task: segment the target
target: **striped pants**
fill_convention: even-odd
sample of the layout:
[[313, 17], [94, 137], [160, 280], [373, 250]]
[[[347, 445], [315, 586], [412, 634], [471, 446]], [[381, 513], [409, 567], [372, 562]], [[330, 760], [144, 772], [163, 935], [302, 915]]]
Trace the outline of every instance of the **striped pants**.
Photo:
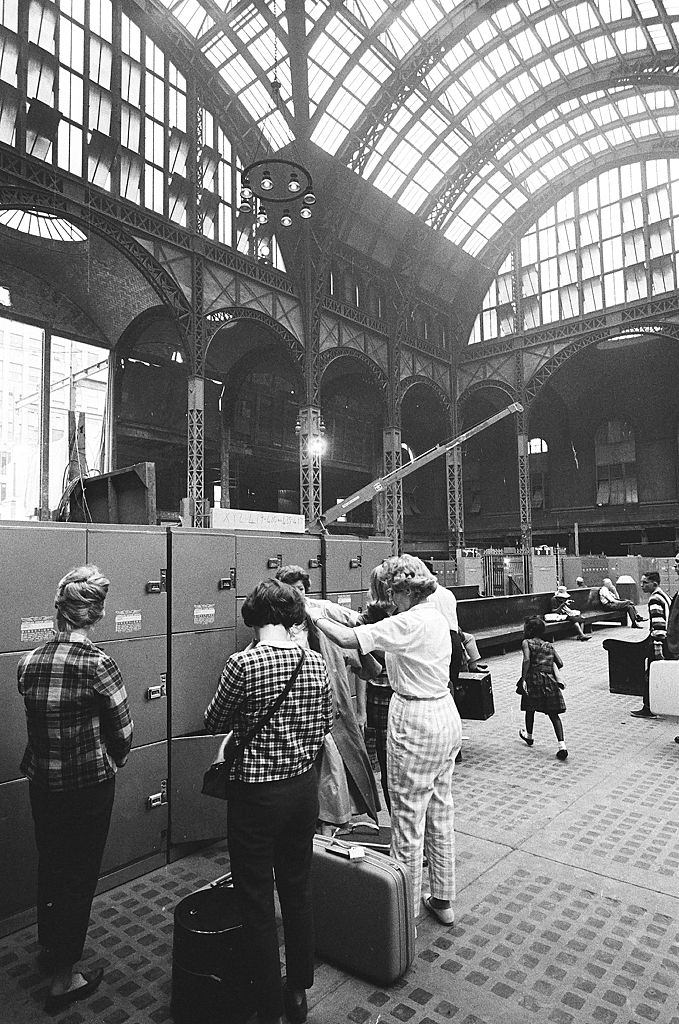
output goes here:
[[461, 746], [461, 723], [451, 695], [435, 701], [407, 700], [395, 694], [389, 708], [387, 743], [388, 782], [391, 799], [392, 857], [406, 867], [412, 879], [415, 917], [419, 913], [422, 882], [423, 853], [427, 855], [431, 894], [437, 899], [450, 900], [455, 899], [455, 846], [452, 780], [455, 758]]

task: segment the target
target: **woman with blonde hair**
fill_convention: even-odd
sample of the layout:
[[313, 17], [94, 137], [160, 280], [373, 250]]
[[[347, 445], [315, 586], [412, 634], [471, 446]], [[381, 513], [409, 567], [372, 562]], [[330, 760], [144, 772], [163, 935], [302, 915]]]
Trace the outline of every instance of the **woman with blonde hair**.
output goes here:
[[387, 674], [394, 693], [389, 708], [387, 738], [387, 769], [391, 805], [392, 839], [391, 855], [409, 870], [414, 886], [415, 915], [419, 911], [423, 858], [426, 853], [431, 891], [421, 896], [426, 909], [443, 924], [454, 923], [453, 901], [455, 896], [455, 848], [452, 779], [456, 754], [461, 746], [461, 721], [448, 687], [451, 652], [450, 630], [445, 618], [426, 598], [436, 589], [436, 580], [419, 558], [405, 555], [386, 560], [384, 579], [385, 589], [394, 606], [393, 615], [380, 621], [348, 628], [321, 614], [314, 621], [318, 629], [341, 647], [366, 652], [384, 651]]
[[104, 972], [77, 972], [73, 970], [83, 951], [93, 899], [110, 822], [117, 769], [125, 764], [131, 747], [133, 727], [122, 677], [113, 659], [91, 643], [90, 633], [103, 616], [109, 583], [96, 566], [88, 565], [71, 570], [58, 584], [55, 600], [57, 630], [54, 638], [21, 658], [18, 668], [18, 688], [25, 702], [28, 742], [20, 768], [27, 778], [38, 853], [38, 937], [42, 950], [39, 960], [54, 972], [44, 1010], [55, 1014], [96, 991]]

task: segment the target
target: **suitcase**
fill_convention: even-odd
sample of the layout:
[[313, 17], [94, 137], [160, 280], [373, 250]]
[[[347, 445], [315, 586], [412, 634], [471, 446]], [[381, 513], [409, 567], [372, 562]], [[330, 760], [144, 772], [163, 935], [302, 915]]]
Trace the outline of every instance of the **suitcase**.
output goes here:
[[380, 852], [388, 855], [390, 851], [392, 830], [390, 825], [380, 826], [371, 821], [359, 821], [349, 823], [339, 828], [333, 833], [333, 837], [353, 844], [357, 844], [370, 849], [376, 852]]
[[453, 691], [454, 700], [461, 718], [469, 720], [488, 720], [495, 712], [490, 672], [460, 672]]
[[602, 646], [608, 653], [609, 687], [610, 693], [631, 696], [643, 697], [645, 692], [646, 676], [646, 667], [648, 651], [647, 634], [638, 640], [625, 640], [613, 638], [604, 639]]
[[236, 907], [230, 875], [226, 875], [210, 885], [191, 894], [179, 902], [174, 911], [171, 1010], [175, 1024], [244, 1024], [255, 1011], [252, 984], [243, 952], [242, 927]]
[[679, 661], [662, 661], [651, 662], [649, 673], [649, 704], [653, 713], [674, 716], [679, 716]]
[[382, 854], [369, 849], [360, 850], [361, 855], [355, 859], [348, 851], [360, 852], [357, 847], [330, 837], [315, 836], [312, 869], [314, 925], [316, 940], [316, 953], [319, 958], [379, 985], [391, 984], [404, 974], [414, 958], [415, 948], [415, 930], [412, 885], [409, 875], [403, 866]]

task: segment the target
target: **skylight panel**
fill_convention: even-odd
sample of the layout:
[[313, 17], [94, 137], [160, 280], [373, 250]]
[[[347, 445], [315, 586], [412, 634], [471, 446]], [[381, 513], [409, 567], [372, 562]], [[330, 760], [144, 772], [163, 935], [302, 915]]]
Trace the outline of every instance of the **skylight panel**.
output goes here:
[[537, 137], [531, 144], [525, 147], [524, 152], [527, 159], [532, 163], [538, 163], [553, 151], [544, 137]]
[[445, 58], [452, 71], [457, 71], [463, 64], [473, 56], [473, 52], [466, 40], [460, 40], [448, 53]]
[[312, 141], [329, 154], [334, 155], [342, 144], [348, 133], [348, 129], [326, 114], [323, 114], [315, 128], [312, 134]]
[[500, 32], [506, 33], [521, 21], [521, 11], [515, 4], [509, 4], [508, 5], [494, 12], [491, 19], [498, 28]]
[[473, 137], [478, 137], [493, 124], [493, 120], [485, 111], [481, 104], [469, 111], [469, 112], [462, 122], [462, 126], [468, 130]]
[[449, 123], [441, 117], [431, 107], [423, 111], [421, 119], [424, 124], [432, 131], [434, 135], [439, 136], [449, 129]]
[[486, 66], [484, 62], [480, 60], [476, 63], [464, 74], [459, 79], [460, 84], [473, 96], [477, 96], [491, 86], [496, 84], [497, 79]]
[[414, 214], [427, 202], [429, 195], [428, 191], [423, 188], [415, 181], [411, 181], [405, 189], [399, 199], [400, 204]]
[[513, 36], [511, 41], [513, 46], [518, 52], [523, 61], [528, 62], [541, 52], [542, 48], [540, 40], [533, 30], [530, 28], [522, 31]]
[[401, 19], [397, 19], [392, 23], [388, 29], [379, 36], [379, 41], [399, 60], [403, 59], [414, 47], [418, 41], [418, 36]]
[[525, 100], [535, 93], [538, 89], [538, 85], [528, 72], [523, 72], [519, 76], [507, 83], [507, 87], [516, 97], [518, 102]]
[[519, 152], [509, 160], [507, 165], [510, 172], [515, 178], [520, 179], [529, 167], [532, 166], [532, 161], [528, 159], [523, 152]]
[[487, 184], [499, 194], [505, 191], [508, 187], [510, 183], [505, 173], [496, 169], [493, 165], [489, 165], [490, 170], [487, 179]]
[[644, 19], [649, 18], [656, 17], [658, 13], [654, 0], [637, 0], [637, 6], [641, 14]]
[[247, 43], [252, 39], [261, 34], [272, 31], [268, 28], [267, 23], [259, 11], [255, 8], [254, 4], [250, 3], [233, 19], [231, 26], [243, 42]]
[[322, 35], [310, 50], [309, 58], [324, 68], [333, 76], [337, 76], [349, 60], [349, 53], [333, 38], [329, 35]]
[[488, 114], [492, 121], [499, 120], [501, 116], [514, 108], [516, 104], [513, 96], [504, 89], [499, 88], [484, 100], [482, 105]]
[[379, 88], [380, 83], [366, 72], [360, 65], [355, 65], [345, 78], [344, 83], [346, 89], [361, 99], [361, 102], [364, 108], [368, 104]]
[[[249, 86], [256, 78], [256, 74], [240, 54], [235, 54], [228, 64], [221, 68], [220, 73], [227, 83], [235, 92], [239, 93], [245, 88]], [[271, 100], [267, 93], [267, 101], [264, 107], [259, 105], [256, 112], [258, 114], [265, 110], [271, 109]], [[259, 90], [266, 92], [261, 85]]]
[[390, 123], [391, 127], [395, 132], [400, 133], [402, 129], [411, 122], [411, 117], [409, 112], [404, 105], [402, 106], [393, 117]]
[[418, 170], [416, 176], [417, 182], [423, 186], [429, 195], [441, 179], [442, 175], [441, 169], [432, 164], [430, 161], [425, 161]]
[[334, 81], [334, 77], [326, 72], [324, 68], [315, 63], [310, 61], [308, 71], [308, 77], [310, 101], [314, 107], [317, 106], [321, 99]]
[[365, 165], [362, 176], [367, 180], [371, 179], [373, 174], [380, 163], [381, 159], [379, 155], [373, 152], [369, 157]]
[[666, 91], [659, 91], [651, 93], [645, 93], [644, 95], [647, 105], [654, 110], [661, 110], [675, 107], [675, 102], [673, 94], [668, 90]]
[[387, 195], [391, 197], [397, 192], [406, 179], [406, 175], [398, 168], [388, 162], [384, 166], [373, 179], [373, 184]]
[[390, 159], [407, 175], [420, 160], [420, 152], [405, 140], [402, 140], [395, 148], [393, 153]]
[[585, 135], [593, 131], [596, 127], [592, 119], [587, 112], [569, 120], [568, 124], [572, 132], [577, 136]]
[[423, 121], [418, 121], [411, 127], [406, 136], [407, 141], [421, 152], [426, 150], [435, 142], [437, 135], [431, 132]]
[[489, 232], [485, 236], [479, 230], [474, 230], [464, 244], [464, 249], [470, 256], [477, 256], [483, 250], [489, 239], [493, 237], [496, 232], [503, 226], [498, 224], [496, 229], [491, 231], [490, 229], [493, 219], [489, 214], [488, 221], [488, 228], [483, 228]]
[[558, 53], [555, 53], [553, 58], [564, 73], [567, 76], [587, 67], [587, 63], [583, 55], [578, 47], [572, 47]]
[[432, 67], [424, 78], [423, 83], [427, 89], [433, 92], [449, 77], [450, 71], [443, 62], [439, 61]]
[[498, 198], [497, 193], [484, 182], [476, 191], [475, 196], [477, 203], [479, 203], [484, 210], [488, 208], [488, 206], [496, 202]]
[[428, 0], [413, 0], [402, 15], [403, 20], [405, 21], [421, 36], [427, 31], [431, 30], [438, 24], [441, 19], [441, 10]]
[[466, 236], [469, 229], [469, 226], [460, 216], [454, 217], [444, 233], [445, 237], [446, 237], [455, 244], [459, 244], [464, 237]]
[[492, 41], [498, 38], [498, 33], [489, 19], [479, 23], [479, 25], [467, 33], [467, 40], [473, 52], [477, 52], [483, 49]]
[[562, 19], [557, 15], [553, 15], [543, 19], [534, 25], [534, 30], [544, 44], [551, 47], [557, 45], [565, 40], [568, 36], [568, 30]]
[[354, 124], [363, 111], [364, 107], [363, 104], [344, 88], [340, 88], [332, 98], [329, 103], [327, 109], [327, 113], [334, 117], [343, 124], [348, 127]]
[[550, 5], [550, 0], [520, 0], [517, 5], [517, 6], [529, 16], [539, 13], [542, 10]]
[[551, 180], [552, 180], [559, 175], [568, 171], [569, 170], [569, 166], [561, 156], [558, 155], [543, 165], [541, 169], [544, 174]]
[[592, 29], [598, 26], [598, 22], [589, 3], [584, 2], [562, 10], [562, 16], [568, 24], [572, 32], [577, 35]]
[[471, 97], [469, 93], [460, 86], [458, 82], [453, 82], [440, 97], [441, 104], [447, 108], [454, 117], [456, 115], [469, 104]]
[[599, 8], [603, 21], [608, 24], [614, 21], [626, 19], [633, 17], [633, 13], [631, 5], [628, 0], [600, 0], [599, 4]]
[[368, 29], [372, 28], [377, 21], [390, 9], [390, 3], [386, 0], [347, 0], [345, 5], [350, 12]]
[[629, 142], [632, 137], [630, 133], [626, 127], [623, 126], [612, 129], [608, 136], [612, 145], [625, 144]]
[[645, 110], [645, 106], [640, 96], [632, 96], [630, 97], [622, 98], [617, 101], [618, 108], [624, 115], [633, 116], [644, 111]]
[[526, 177], [523, 183], [525, 188], [532, 194], [542, 188], [547, 182], [547, 180], [540, 170], [535, 170], [533, 173]]
[[674, 115], [672, 116], [662, 116], [657, 118], [658, 124], [662, 131], [675, 132], [679, 131], [679, 116]]
[[583, 41], [580, 48], [594, 65], [605, 60], [616, 57], [616, 52], [607, 35], [602, 35], [595, 38]]
[[494, 207], [494, 212], [502, 223], [507, 220], [512, 216], [516, 209], [516, 207], [511, 205], [503, 196]]
[[561, 77], [561, 71], [550, 58], [532, 66], [531, 71], [531, 75], [544, 87], [550, 85]]
[[348, 23], [340, 12], [331, 20], [325, 32], [332, 37], [339, 45], [349, 53], [353, 53], [362, 43], [363, 37], [356, 32]]
[[278, 110], [274, 110], [260, 122], [260, 126], [265, 136], [269, 141], [273, 149], [277, 150], [290, 143], [294, 137], [285, 119]]
[[672, 44], [663, 25], [659, 24], [647, 24], [647, 30], [653, 42], [658, 50], [672, 49]]
[[489, 54], [487, 59], [491, 61], [496, 74], [499, 79], [509, 74], [518, 66], [519, 62], [517, 58], [506, 43], [503, 42]]
[[236, 47], [224, 36], [220, 36], [213, 44], [209, 46], [203, 51], [206, 57], [215, 67], [219, 68], [236, 53]]
[[613, 32], [611, 36], [622, 53], [631, 53], [648, 48], [645, 36], [639, 27], [624, 29]]
[[214, 25], [214, 21], [207, 13], [198, 0], [182, 0], [184, 1], [176, 6], [173, 10], [173, 14], [195, 38], [207, 31]]
[[371, 75], [380, 82], [383, 83], [391, 74], [393, 69], [377, 54], [372, 47], [362, 54], [359, 60], [359, 64]]
[[391, 147], [395, 142], [398, 136], [396, 131], [390, 126], [385, 129], [382, 133], [374, 147], [374, 152], [379, 156], [384, 155]]
[[571, 142], [573, 137], [571, 133], [565, 125], [558, 125], [549, 132], [546, 137], [552, 144], [555, 149], [567, 144]]

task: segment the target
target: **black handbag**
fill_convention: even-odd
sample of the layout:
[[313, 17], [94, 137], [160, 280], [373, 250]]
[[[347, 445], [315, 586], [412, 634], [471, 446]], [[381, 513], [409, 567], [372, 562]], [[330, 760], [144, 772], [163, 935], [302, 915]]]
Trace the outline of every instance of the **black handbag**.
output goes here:
[[299, 661], [287, 684], [272, 704], [270, 708], [243, 740], [241, 744], [236, 743], [233, 730], [226, 735], [221, 745], [216, 759], [204, 774], [201, 794], [223, 800], [227, 800], [230, 773], [232, 767], [252, 740], [262, 729], [278, 710], [290, 691], [303, 665], [306, 651], [302, 651]]

